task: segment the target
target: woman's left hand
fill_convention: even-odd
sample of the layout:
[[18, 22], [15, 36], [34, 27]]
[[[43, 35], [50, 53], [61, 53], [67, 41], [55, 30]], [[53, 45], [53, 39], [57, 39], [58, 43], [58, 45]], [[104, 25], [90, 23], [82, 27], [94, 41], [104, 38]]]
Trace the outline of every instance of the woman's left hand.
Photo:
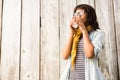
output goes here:
[[86, 29], [85, 25], [81, 19], [80, 18], [76, 18], [75, 20], [81, 31], [82, 32], [86, 31]]

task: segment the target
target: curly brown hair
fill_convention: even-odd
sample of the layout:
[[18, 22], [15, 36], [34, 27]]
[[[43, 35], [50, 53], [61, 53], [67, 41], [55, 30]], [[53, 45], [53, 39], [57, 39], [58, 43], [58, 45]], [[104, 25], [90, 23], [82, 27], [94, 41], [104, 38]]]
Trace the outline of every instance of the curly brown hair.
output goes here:
[[92, 26], [93, 30], [100, 29], [99, 26], [98, 21], [97, 23], [97, 18], [95, 10], [92, 6], [85, 4], [79, 4], [81, 5], [77, 5], [74, 9], [74, 13], [75, 13], [77, 9], [83, 9], [87, 15], [87, 21], [85, 25], [87, 26], [90, 25]]

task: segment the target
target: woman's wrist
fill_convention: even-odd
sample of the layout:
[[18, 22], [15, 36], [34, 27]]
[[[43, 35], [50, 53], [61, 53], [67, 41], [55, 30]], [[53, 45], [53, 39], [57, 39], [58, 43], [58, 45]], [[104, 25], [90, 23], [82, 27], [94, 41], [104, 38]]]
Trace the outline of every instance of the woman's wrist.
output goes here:
[[83, 35], [88, 33], [88, 31], [87, 30], [83, 30], [82, 33]]
[[69, 37], [72, 38], [73, 38], [74, 33], [73, 35], [73, 33], [70, 33]]

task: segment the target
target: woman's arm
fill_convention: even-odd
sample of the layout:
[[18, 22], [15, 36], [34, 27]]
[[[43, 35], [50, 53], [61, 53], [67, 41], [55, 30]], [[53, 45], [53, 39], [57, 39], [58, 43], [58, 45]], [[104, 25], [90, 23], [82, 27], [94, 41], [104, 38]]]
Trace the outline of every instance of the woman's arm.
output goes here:
[[89, 38], [88, 32], [86, 30], [84, 31], [83, 32], [83, 36], [84, 48], [85, 53], [86, 57], [91, 58], [95, 57], [94, 56], [94, 47], [92, 43]]
[[62, 50], [62, 55], [63, 59], [66, 59], [64, 60], [68, 59], [71, 53], [72, 45], [73, 39], [73, 35], [72, 32], [69, 36], [68, 40]]
[[71, 54], [72, 45], [73, 41], [73, 36], [75, 31], [73, 27], [72, 28], [73, 23], [75, 20], [75, 18], [73, 17], [70, 23], [69, 30], [70, 28], [70, 33], [67, 41], [62, 50], [62, 55], [63, 59], [66, 59], [64, 60], [68, 59]]
[[94, 56], [94, 47], [92, 43], [89, 38], [88, 32], [82, 20], [78, 19], [76, 19], [77, 24], [78, 24], [81, 31], [83, 35], [84, 48], [85, 54], [87, 58], [93, 58]]

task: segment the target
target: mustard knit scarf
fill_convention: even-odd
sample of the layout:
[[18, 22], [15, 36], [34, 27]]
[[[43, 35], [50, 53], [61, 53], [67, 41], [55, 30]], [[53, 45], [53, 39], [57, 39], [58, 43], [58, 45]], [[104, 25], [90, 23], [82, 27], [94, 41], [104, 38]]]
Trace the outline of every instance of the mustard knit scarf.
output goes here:
[[[77, 28], [73, 37], [73, 41], [71, 55], [71, 59], [72, 67], [72, 71], [74, 69], [75, 57], [76, 57], [77, 47], [79, 40], [79, 39], [82, 34], [82, 33], [78, 27], [78, 30]], [[90, 27], [89, 25], [87, 28], [87, 31], [91, 31], [92, 29], [91, 25]]]

